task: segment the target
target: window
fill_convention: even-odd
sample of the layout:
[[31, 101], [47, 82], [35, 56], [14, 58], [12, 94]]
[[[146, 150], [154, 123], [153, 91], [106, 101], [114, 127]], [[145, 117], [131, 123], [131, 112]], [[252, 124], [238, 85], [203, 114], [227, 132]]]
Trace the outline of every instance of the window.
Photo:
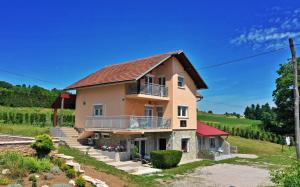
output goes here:
[[158, 78], [158, 81], [159, 85], [164, 86], [166, 85], [166, 80], [164, 76], [162, 76]]
[[189, 152], [189, 139], [188, 138], [184, 138], [182, 139], [181, 140], [181, 150], [184, 152]]
[[215, 148], [216, 147], [215, 143], [215, 139], [216, 138], [213, 137], [209, 138], [210, 148]]
[[187, 106], [178, 106], [178, 117], [187, 117], [188, 115], [187, 116], [188, 108]]
[[180, 127], [186, 127], [187, 125], [187, 121], [185, 120], [180, 120]]
[[185, 83], [184, 82], [184, 77], [182, 76], [178, 76], [178, 87], [183, 88]]
[[95, 116], [103, 116], [103, 105], [96, 104], [98, 105], [94, 105], [93, 114]]

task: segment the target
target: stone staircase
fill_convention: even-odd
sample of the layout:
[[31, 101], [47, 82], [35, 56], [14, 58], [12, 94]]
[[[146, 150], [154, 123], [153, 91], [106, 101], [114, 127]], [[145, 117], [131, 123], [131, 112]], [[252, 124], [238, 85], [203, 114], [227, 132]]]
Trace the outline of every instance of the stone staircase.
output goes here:
[[143, 166], [140, 162], [128, 161], [116, 161], [106, 156], [102, 155], [101, 151], [94, 148], [93, 147], [80, 144], [77, 140], [79, 134], [78, 133], [74, 128], [62, 127], [58, 130], [60, 130], [60, 134], [62, 135], [61, 140], [65, 142], [66, 145], [72, 148], [75, 148], [85, 153], [99, 161], [101, 161], [107, 164], [115, 167], [123, 171], [137, 175], [143, 174], [147, 174], [157, 172], [161, 170], [159, 170], [154, 168]]

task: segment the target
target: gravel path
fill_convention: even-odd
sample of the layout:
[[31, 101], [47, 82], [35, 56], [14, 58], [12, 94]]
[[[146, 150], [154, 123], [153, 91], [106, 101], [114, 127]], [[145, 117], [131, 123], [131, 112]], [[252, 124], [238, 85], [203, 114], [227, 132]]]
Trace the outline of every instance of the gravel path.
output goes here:
[[177, 187], [254, 187], [271, 186], [274, 184], [270, 180], [269, 171], [265, 169], [257, 168], [249, 166], [236, 165], [228, 164], [219, 164], [211, 166], [198, 168], [194, 172], [178, 178], [168, 186]]

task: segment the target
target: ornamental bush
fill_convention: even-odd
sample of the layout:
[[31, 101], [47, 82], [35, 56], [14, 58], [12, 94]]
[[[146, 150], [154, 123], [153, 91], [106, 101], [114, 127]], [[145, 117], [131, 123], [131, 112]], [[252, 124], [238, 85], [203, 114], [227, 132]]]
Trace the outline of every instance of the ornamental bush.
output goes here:
[[75, 179], [75, 183], [76, 187], [85, 187], [86, 182], [84, 178], [81, 176], [80, 176]]
[[54, 150], [54, 145], [50, 136], [46, 134], [42, 134], [35, 137], [35, 141], [31, 146], [32, 148], [36, 150], [37, 156], [40, 158], [42, 158], [48, 155], [51, 151], [52, 150]]
[[165, 169], [168, 168], [176, 167], [180, 161], [182, 156], [182, 151], [174, 150], [155, 150], [157, 151], [152, 151], [150, 154], [151, 162], [154, 167], [157, 168]]
[[74, 168], [71, 168], [66, 171], [66, 176], [71, 179], [75, 178], [76, 176], [76, 172]]

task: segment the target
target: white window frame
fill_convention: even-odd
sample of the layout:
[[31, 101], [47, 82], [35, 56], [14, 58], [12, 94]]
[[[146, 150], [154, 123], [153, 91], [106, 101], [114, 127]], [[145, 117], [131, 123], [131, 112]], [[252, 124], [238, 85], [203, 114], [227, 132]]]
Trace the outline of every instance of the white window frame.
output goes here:
[[[184, 76], [180, 75], [178, 75], [177, 80], [177, 84], [178, 88], [184, 88], [185, 86], [185, 80]], [[183, 79], [181, 87], [179, 84], [179, 78], [182, 78]]]
[[[186, 105], [178, 105], [177, 108], [177, 114], [178, 118], [188, 118], [188, 106]], [[183, 114], [182, 108], [186, 108], [186, 114], [184, 117]], [[179, 112], [179, 116], [178, 114]]]
[[[186, 153], [190, 152], [190, 138], [182, 138], [181, 141], [181, 150], [184, 152], [182, 153]], [[183, 140], [187, 140], [186, 151], [182, 150], [182, 142]]]
[[161, 75], [157, 77], [158, 85], [159, 83], [159, 79], [163, 79], [162, 78], [164, 79], [164, 82], [165, 84], [162, 86], [166, 86], [166, 77], [165, 75]]
[[[93, 104], [93, 116], [97, 117], [104, 116], [104, 105], [100, 103], [96, 104]], [[96, 115], [95, 112], [96, 111], [95, 108], [97, 106], [102, 106], [102, 114], [100, 115]]]

